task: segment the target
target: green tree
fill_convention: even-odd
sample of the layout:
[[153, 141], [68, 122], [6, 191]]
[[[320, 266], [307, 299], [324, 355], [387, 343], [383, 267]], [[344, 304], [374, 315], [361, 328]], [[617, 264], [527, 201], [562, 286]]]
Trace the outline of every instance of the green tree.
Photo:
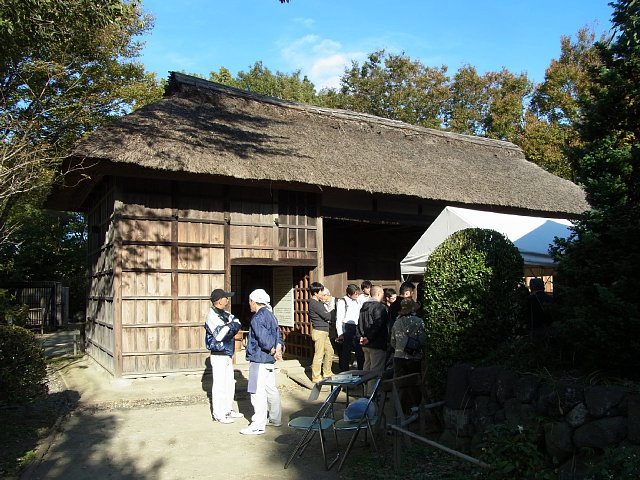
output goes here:
[[45, 211], [35, 206], [41, 203], [37, 198], [27, 202], [21, 202], [13, 209], [11, 221], [16, 227], [9, 240], [0, 245], [0, 282], [43, 281], [58, 280], [70, 288], [70, 313], [83, 312], [85, 307], [86, 285], [87, 232], [84, 216], [78, 213]]
[[360, 65], [357, 61], [352, 62], [351, 68], [347, 69], [341, 79], [342, 108], [371, 114], [412, 124], [433, 128], [440, 128], [443, 122], [449, 91], [449, 80], [446, 67], [427, 67], [403, 54], [398, 55], [388, 54], [383, 50], [369, 54], [367, 61]]
[[142, 13], [139, 1], [107, 0], [96, 2], [89, 0], [68, 1], [64, 0], [0, 0], [0, 241], [7, 241], [13, 228], [9, 221], [12, 211], [27, 192], [49, 188], [60, 160], [78, 138], [115, 117], [160, 97], [162, 92], [153, 75], [145, 73], [143, 66], [135, 61], [141, 45], [133, 38], [151, 28], [150, 18]]
[[309, 81], [306, 76], [301, 78], [300, 70], [288, 74], [278, 71], [274, 74], [258, 60], [247, 72], [240, 71], [234, 78], [228, 69], [221, 67], [218, 72], [210, 72], [209, 80], [261, 94], [288, 100], [317, 105], [318, 101], [313, 83]]
[[532, 92], [532, 84], [525, 74], [516, 75], [505, 69], [498, 72], [490, 72], [485, 75], [487, 84], [488, 98], [487, 112], [484, 118], [484, 132], [486, 137], [510, 141], [515, 141], [522, 130], [525, 110], [524, 104], [525, 98]]
[[640, 287], [640, 148], [640, 4], [637, 0], [618, 0], [612, 3], [614, 34], [610, 41], [595, 44], [600, 66], [591, 70], [591, 84], [588, 95], [581, 101], [582, 117], [578, 125], [583, 145], [574, 152], [577, 179], [584, 187], [592, 209], [586, 213], [577, 226], [572, 241], [559, 243], [556, 250], [561, 254], [557, 284], [559, 311], [563, 320], [558, 326], [568, 347], [582, 365], [589, 368], [606, 368], [638, 375], [640, 361], [637, 352], [640, 348], [640, 315], [638, 299]]
[[570, 150], [576, 148], [580, 141], [576, 126], [581, 117], [580, 98], [586, 96], [590, 85], [589, 70], [599, 64], [598, 56], [594, 47], [595, 33], [590, 27], [579, 30], [574, 41], [571, 37], [565, 36], [561, 37], [561, 53], [559, 59], [553, 59], [546, 71], [544, 81], [535, 88], [525, 120], [524, 130], [516, 143], [522, 147], [528, 159], [554, 174], [567, 179], [575, 179], [569, 156]]
[[485, 118], [487, 114], [488, 100], [487, 82], [485, 77], [479, 75], [473, 66], [465, 65], [453, 77], [445, 117], [445, 123], [448, 129], [458, 133], [473, 135], [484, 135]]

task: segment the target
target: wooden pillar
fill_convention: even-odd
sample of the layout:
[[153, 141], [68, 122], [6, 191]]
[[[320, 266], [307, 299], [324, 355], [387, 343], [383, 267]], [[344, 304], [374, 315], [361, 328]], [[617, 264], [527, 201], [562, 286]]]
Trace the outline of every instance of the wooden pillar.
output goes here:
[[114, 182], [114, 202], [113, 207], [114, 213], [113, 217], [114, 227], [114, 239], [113, 243], [114, 255], [113, 285], [112, 288], [113, 295], [112, 299], [113, 305], [113, 333], [114, 337], [113, 350], [113, 375], [117, 378], [122, 376], [123, 369], [122, 334], [123, 336], [122, 319], [122, 231], [122, 222], [120, 218], [121, 200], [121, 190], [117, 182]]
[[272, 227], [272, 259], [275, 263], [280, 259], [279, 240], [279, 225], [280, 221], [279, 216], [279, 196], [277, 190], [273, 192], [272, 203], [273, 229]]
[[316, 222], [317, 227], [316, 232], [317, 256], [316, 281], [323, 283], [324, 279], [324, 259], [323, 236], [323, 218], [319, 215]]
[[231, 287], [231, 257], [230, 259], [231, 251], [231, 226], [230, 228], [231, 220], [229, 190], [228, 186], [224, 186], [224, 191], [224, 263], [224, 291], [230, 291]]
[[178, 244], [179, 236], [178, 209], [176, 208], [178, 191], [178, 183], [175, 181], [171, 181], [171, 192], [170, 199], [171, 205], [170, 246], [171, 264], [171, 348], [174, 352], [179, 350], [179, 284], [178, 280], [179, 258], [179, 253]]

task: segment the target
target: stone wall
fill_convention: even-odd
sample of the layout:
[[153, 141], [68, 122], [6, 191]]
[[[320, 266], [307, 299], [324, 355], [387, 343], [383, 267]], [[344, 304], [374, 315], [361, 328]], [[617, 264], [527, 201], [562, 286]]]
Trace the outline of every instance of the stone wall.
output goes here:
[[448, 376], [443, 416], [445, 429], [441, 437], [441, 442], [457, 448], [477, 453], [485, 427], [494, 423], [507, 422], [514, 425], [524, 425], [534, 417], [544, 417], [541, 443], [549, 456], [554, 457], [561, 463], [560, 478], [573, 478], [563, 473], [574, 472], [580, 463], [580, 453], [587, 451], [600, 452], [607, 448], [621, 445], [640, 446], [640, 395], [615, 386], [596, 386], [579, 384], [571, 381], [553, 381], [532, 375], [519, 376], [501, 367], [483, 367], [475, 368], [469, 365], [458, 365], [451, 368]]

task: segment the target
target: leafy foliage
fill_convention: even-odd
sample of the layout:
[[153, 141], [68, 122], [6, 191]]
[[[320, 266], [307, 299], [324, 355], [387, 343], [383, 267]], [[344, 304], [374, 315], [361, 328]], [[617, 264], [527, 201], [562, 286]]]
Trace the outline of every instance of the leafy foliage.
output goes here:
[[592, 208], [579, 222], [570, 241], [556, 243], [556, 251], [560, 259], [556, 291], [560, 322], [558, 328], [572, 357], [584, 368], [604, 368], [637, 376], [640, 366], [640, 358], [635, 354], [640, 348], [640, 312], [637, 293], [640, 288], [640, 149], [640, 43], [637, 32], [640, 19], [640, 3], [633, 0], [620, 0], [613, 3], [613, 20], [618, 34], [608, 43], [600, 42], [596, 45], [600, 66], [591, 71], [592, 81], [588, 96], [580, 103], [585, 116], [578, 126], [584, 145], [574, 151], [577, 179], [583, 185]]
[[302, 78], [299, 70], [289, 74], [279, 72], [273, 73], [258, 60], [247, 72], [241, 71], [234, 77], [227, 68], [221, 67], [218, 72], [210, 72], [209, 80], [227, 85], [261, 94], [304, 103], [317, 104], [318, 100], [313, 83], [308, 80], [306, 76]]
[[449, 91], [446, 67], [426, 67], [421, 62], [412, 60], [406, 55], [387, 54], [383, 49], [369, 54], [367, 60], [360, 65], [357, 61], [352, 62], [351, 68], [346, 70], [341, 79], [341, 91], [344, 103], [343, 108], [368, 113], [390, 119], [400, 120], [412, 124], [435, 128], [440, 127]]
[[558, 477], [546, 463], [543, 452], [538, 447], [540, 439], [540, 426], [535, 423], [528, 425], [513, 425], [506, 423], [489, 425], [484, 433], [481, 459], [491, 465], [491, 479], [498, 480], [526, 479], [531, 480], [551, 480]]
[[30, 401], [41, 397], [47, 393], [46, 374], [46, 364], [43, 349], [33, 333], [21, 327], [13, 325], [0, 325], [0, 404], [15, 404]]
[[640, 455], [637, 450], [629, 447], [622, 446], [620, 447], [606, 449], [602, 456], [594, 460], [588, 464], [587, 472], [585, 476], [585, 480], [608, 480], [612, 479], [621, 480], [628, 480], [640, 478]]
[[10, 237], [10, 241], [0, 245], [0, 282], [48, 281], [53, 280], [60, 281], [70, 288], [70, 314], [84, 311], [86, 291], [86, 261], [87, 235], [84, 215], [76, 213], [44, 211], [34, 206], [39, 201], [35, 200], [27, 203], [19, 203], [14, 209], [11, 221], [18, 226]]
[[521, 137], [516, 141], [523, 149], [528, 159], [562, 178], [573, 179], [573, 171], [568, 152], [580, 144], [576, 123], [581, 119], [582, 113], [580, 99], [585, 97], [591, 84], [589, 70], [599, 64], [599, 59], [594, 46], [595, 36], [593, 29], [584, 28], [578, 31], [575, 40], [568, 36], [561, 36], [561, 54], [559, 58], [552, 60], [546, 71], [544, 81], [537, 86], [532, 96]]
[[150, 20], [141, 13], [138, 1], [109, 0], [98, 2], [83, 0], [71, 2], [63, 0], [4, 0], [0, 9], [0, 177], [0, 241], [6, 240], [12, 232], [12, 225], [9, 221], [13, 208], [27, 192], [48, 189], [57, 166], [75, 140], [113, 118], [161, 96], [161, 89], [153, 75], [146, 74], [142, 65], [134, 61], [141, 46], [132, 39], [150, 28]]
[[6, 289], [0, 289], [0, 324], [6, 325], [11, 324], [25, 327], [28, 317], [28, 307], [25, 305], [18, 305], [15, 301], [15, 297], [11, 295]]
[[429, 258], [424, 279], [424, 297], [423, 310], [428, 338], [427, 357], [429, 380], [433, 391], [441, 394], [448, 368], [455, 363], [480, 359], [492, 351], [514, 332], [519, 318], [521, 305], [519, 291], [522, 285], [523, 260], [514, 244], [498, 232], [492, 230], [472, 228], [455, 232], [435, 249]]

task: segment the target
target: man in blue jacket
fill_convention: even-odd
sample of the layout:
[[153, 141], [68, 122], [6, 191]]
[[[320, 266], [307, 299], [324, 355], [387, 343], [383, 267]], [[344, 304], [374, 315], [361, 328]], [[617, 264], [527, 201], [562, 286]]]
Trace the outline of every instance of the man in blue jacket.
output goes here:
[[250, 425], [240, 431], [241, 434], [250, 435], [257, 435], [264, 434], [266, 425], [279, 427], [281, 423], [281, 404], [276, 382], [275, 362], [282, 359], [284, 344], [277, 319], [272, 312], [269, 295], [262, 289], [257, 289], [250, 294], [249, 301], [250, 309], [254, 314], [251, 321], [246, 351], [246, 357], [250, 364], [249, 369], [248, 390], [254, 411]]
[[234, 418], [240, 418], [244, 416], [232, 409], [233, 405], [235, 389], [235, 383], [232, 360], [235, 346], [234, 337], [240, 329], [241, 325], [238, 319], [225, 310], [233, 293], [216, 288], [210, 295], [212, 306], [209, 310], [205, 319], [205, 341], [207, 349], [211, 352], [210, 358], [212, 374], [211, 404], [213, 420], [227, 424], [234, 422]]

